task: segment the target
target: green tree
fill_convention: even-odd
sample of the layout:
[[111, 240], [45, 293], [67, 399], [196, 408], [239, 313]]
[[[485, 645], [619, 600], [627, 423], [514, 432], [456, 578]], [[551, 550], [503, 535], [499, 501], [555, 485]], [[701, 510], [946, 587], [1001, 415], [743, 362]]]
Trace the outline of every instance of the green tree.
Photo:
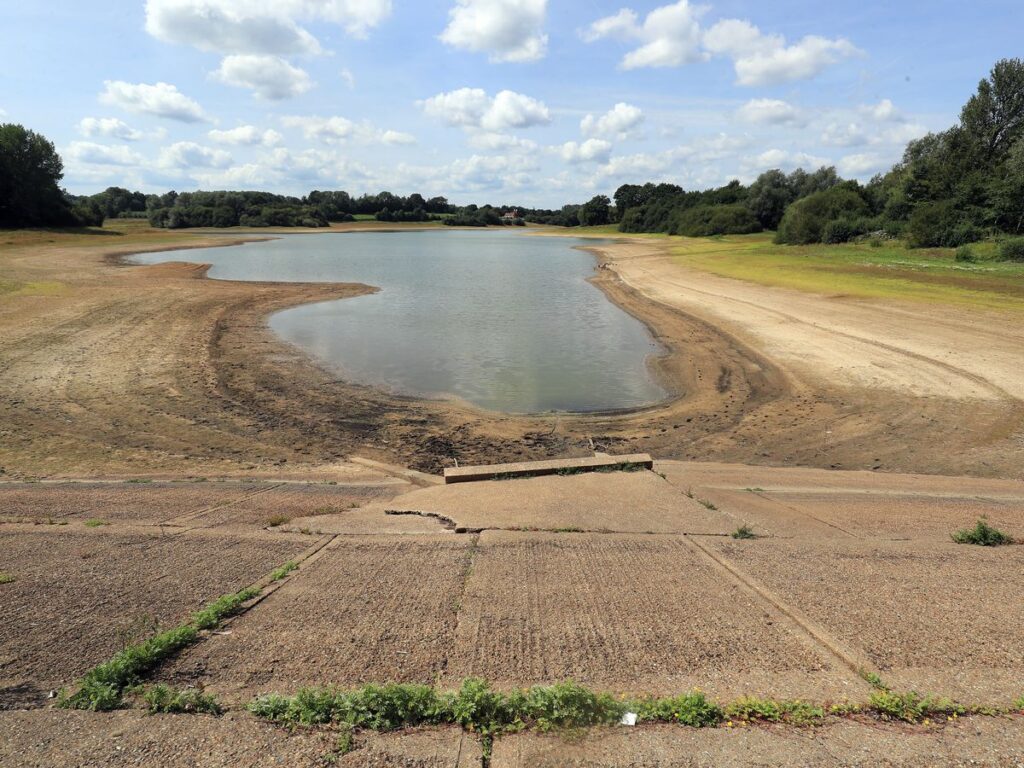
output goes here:
[[610, 223], [610, 199], [604, 195], [597, 195], [580, 207], [578, 214], [578, 218], [580, 226], [596, 226]]
[[43, 136], [16, 124], [1, 124], [0, 129], [0, 226], [13, 227], [54, 224], [63, 225], [75, 223], [68, 201], [59, 185], [63, 175], [63, 164], [52, 143]]
[[971, 97], [961, 112], [961, 126], [977, 147], [984, 161], [989, 161], [1003, 157], [1024, 132], [1024, 62], [1020, 59], [1003, 59], [996, 63], [987, 79], [980, 81], [977, 93]]

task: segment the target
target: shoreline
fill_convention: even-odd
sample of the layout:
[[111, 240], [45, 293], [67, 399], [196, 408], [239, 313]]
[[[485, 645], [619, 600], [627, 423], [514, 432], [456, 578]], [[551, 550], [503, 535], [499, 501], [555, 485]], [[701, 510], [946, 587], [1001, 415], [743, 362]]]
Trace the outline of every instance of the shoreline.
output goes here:
[[[206, 269], [182, 262], [145, 266], [123, 263], [131, 254], [226, 245], [200, 236], [175, 242], [133, 243], [115, 248], [36, 246], [16, 250], [7, 261], [13, 278], [62, 280], [70, 289], [44, 306], [24, 301], [0, 320], [0, 370], [0, 411], [15, 437], [0, 444], [0, 477], [276, 473], [283, 465], [313, 474], [354, 454], [437, 473], [444, 466], [591, 455], [596, 450], [612, 453], [648, 452], [659, 458], [752, 464], [1015, 477], [1014, 456], [967, 452], [976, 442], [971, 434], [950, 435], [947, 425], [965, 419], [961, 402], [891, 396], [879, 404], [876, 392], [824, 388], [799, 380], [729, 327], [662, 301], [625, 282], [618, 271], [634, 249], [665, 255], [661, 243], [627, 241], [581, 246], [605, 266], [589, 279], [611, 301], [644, 324], [668, 353], [651, 361], [651, 368], [676, 394], [668, 401], [618, 412], [508, 415], [448, 401], [425, 400], [345, 382], [272, 332], [266, 318], [285, 308], [355, 295], [372, 289], [362, 285], [242, 282], [204, 279]], [[991, 424], [1006, 414], [978, 407], [967, 414]], [[40, 365], [52, 372], [40, 381]], [[102, 348], [103, 356], [82, 352]]]

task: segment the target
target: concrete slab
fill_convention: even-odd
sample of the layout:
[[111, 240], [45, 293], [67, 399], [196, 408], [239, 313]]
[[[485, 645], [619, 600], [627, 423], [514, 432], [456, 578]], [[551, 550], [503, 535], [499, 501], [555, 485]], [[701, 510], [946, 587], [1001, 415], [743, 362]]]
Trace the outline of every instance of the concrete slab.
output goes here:
[[633, 465], [649, 469], [653, 468], [653, 462], [649, 454], [634, 454], [615, 456], [601, 454], [590, 457], [572, 458], [449, 468], [444, 468], [444, 482], [448, 484], [491, 480], [497, 477], [513, 478], [522, 477], [533, 477], [569, 473], [599, 472], [623, 465]]
[[738, 521], [726, 514], [708, 509], [680, 492], [653, 472], [639, 471], [557, 476], [457, 484], [420, 490], [393, 499], [388, 505], [389, 509], [437, 514], [452, 520], [458, 528], [481, 529], [487, 528], [625, 532], [727, 534], [737, 527]]
[[453, 642], [459, 599], [476, 537], [447, 535], [340, 537], [263, 602], [230, 624], [230, 634], [212, 635], [161, 670], [161, 678], [179, 685], [201, 684], [239, 704], [262, 692], [294, 693], [300, 687], [312, 685], [354, 686], [362, 683], [394, 681], [432, 683], [443, 671]]
[[1024, 672], [1024, 600], [1024, 546], [989, 548], [921, 541], [821, 541], [766, 539], [740, 542], [709, 538], [702, 541], [849, 646], [863, 651], [891, 686], [951, 696], [968, 703], [1009, 704], [1021, 695]]
[[698, 687], [723, 699], [749, 694], [828, 699], [866, 698], [867, 688], [859, 678], [839, 665], [782, 615], [734, 581], [680, 536], [520, 533], [491, 531], [481, 534], [462, 604], [455, 642], [446, 670], [445, 683], [452, 686], [466, 676], [481, 676], [504, 688], [555, 682], [571, 678], [598, 689], [631, 694], [678, 694]]
[[1024, 760], [1024, 722], [1020, 719], [975, 718], [931, 728], [908, 728], [868, 722], [843, 721], [816, 728], [766, 727], [699, 729], [671, 726], [600, 729], [569, 739], [563, 736], [528, 733], [504, 737], [496, 741], [491, 768], [705, 768], [709, 766], [727, 766], [731, 768], [806, 768], [813, 765], [834, 768], [918, 768], [928, 766], [935, 768], [1017, 768]]

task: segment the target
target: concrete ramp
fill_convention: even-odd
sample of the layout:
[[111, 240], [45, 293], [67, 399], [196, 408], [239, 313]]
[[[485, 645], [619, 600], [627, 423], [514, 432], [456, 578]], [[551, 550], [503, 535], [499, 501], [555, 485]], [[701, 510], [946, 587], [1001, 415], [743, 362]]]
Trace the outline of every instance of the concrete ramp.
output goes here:
[[445, 484], [525, 477], [535, 477], [560, 474], [568, 475], [599, 471], [611, 471], [618, 468], [637, 469], [653, 469], [653, 459], [647, 454], [633, 454], [613, 456], [603, 454], [589, 457], [462, 467], [444, 469], [444, 480]]

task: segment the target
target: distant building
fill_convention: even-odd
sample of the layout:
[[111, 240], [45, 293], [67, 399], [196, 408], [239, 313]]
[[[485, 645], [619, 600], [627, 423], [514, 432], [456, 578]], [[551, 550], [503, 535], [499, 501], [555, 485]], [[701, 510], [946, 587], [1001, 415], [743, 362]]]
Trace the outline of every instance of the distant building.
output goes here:
[[513, 222], [522, 218], [518, 209], [513, 209], [506, 212], [502, 216], [502, 222]]

